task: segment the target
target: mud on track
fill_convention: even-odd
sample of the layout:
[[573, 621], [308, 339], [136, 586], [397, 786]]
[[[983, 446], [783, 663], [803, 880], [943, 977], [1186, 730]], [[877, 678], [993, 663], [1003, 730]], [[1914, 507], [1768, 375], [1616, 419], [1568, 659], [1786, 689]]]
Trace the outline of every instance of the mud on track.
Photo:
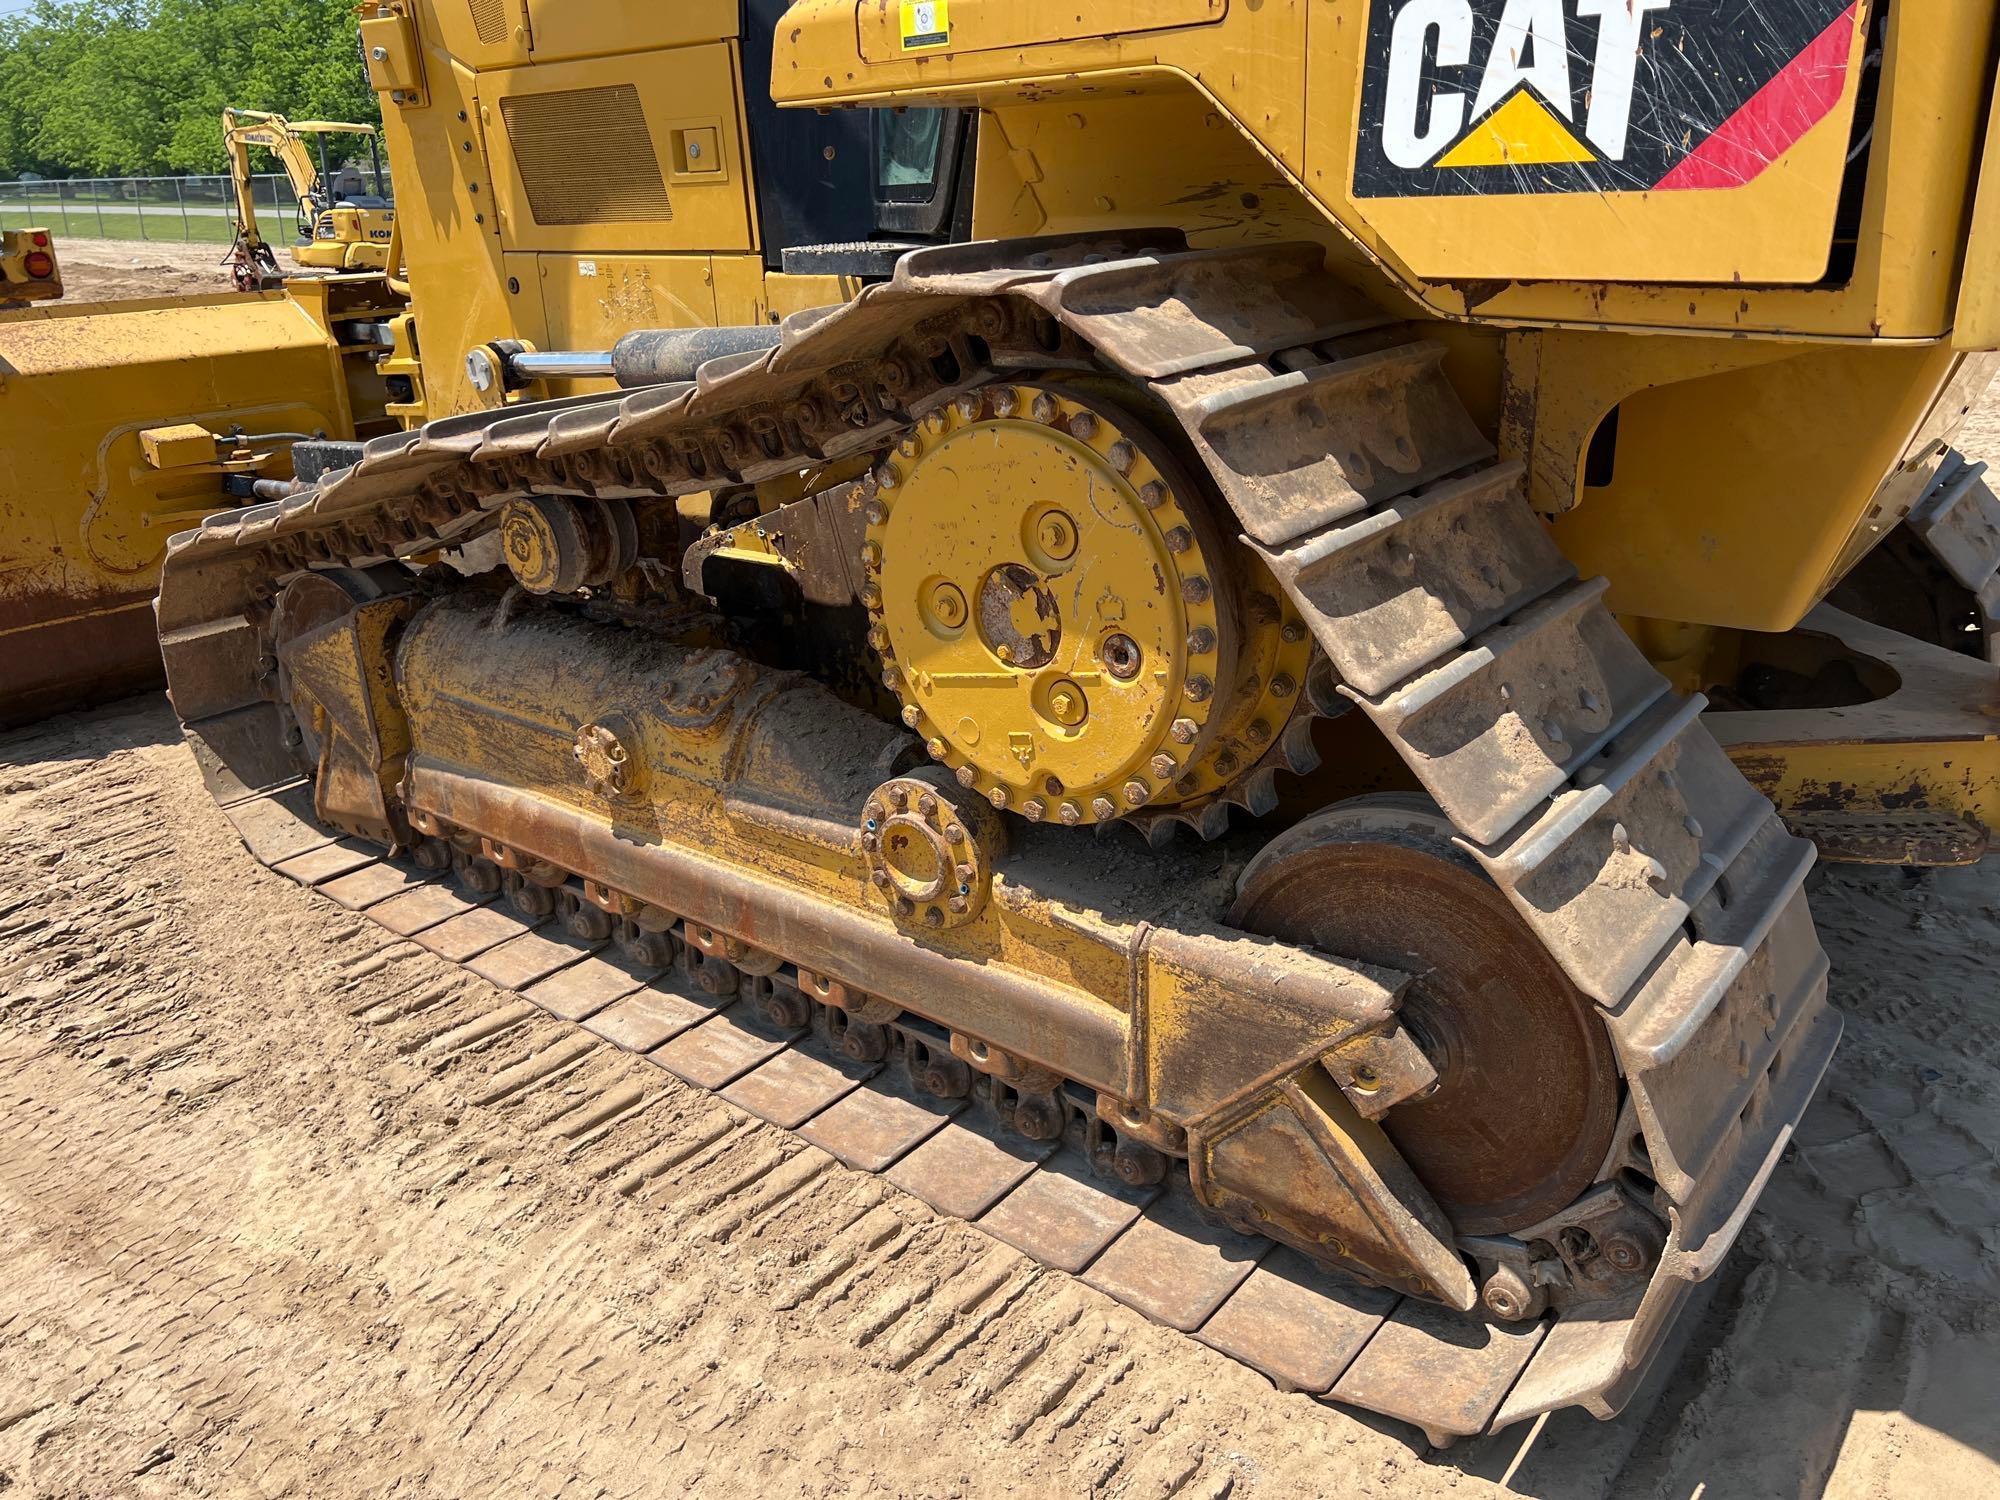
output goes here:
[[727, 1494], [1479, 1495], [1654, 1496], [1978, 1494], [2000, 1479], [2000, 868], [1911, 879], [1896, 871], [1821, 873], [1814, 898], [1850, 1035], [1796, 1148], [1674, 1364], [1623, 1420], [1604, 1426], [1575, 1414], [1430, 1457], [1412, 1433], [1274, 1392], [1252, 1373], [637, 1060], [575, 1032], [257, 866], [208, 802], [163, 705], [149, 700], [0, 739], [0, 1495]]

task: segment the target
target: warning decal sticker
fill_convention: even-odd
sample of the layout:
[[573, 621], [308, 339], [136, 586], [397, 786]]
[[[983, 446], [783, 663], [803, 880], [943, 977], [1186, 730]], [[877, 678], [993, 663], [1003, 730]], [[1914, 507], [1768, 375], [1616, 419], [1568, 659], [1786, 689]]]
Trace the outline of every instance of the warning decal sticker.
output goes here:
[[903, 51], [936, 49], [948, 46], [950, 38], [949, 0], [903, 0], [900, 11], [900, 40]]
[[1353, 187], [1359, 198], [1723, 189], [1749, 182], [1837, 106], [1845, 90], [1859, 7], [1857, 0], [1371, 0]]

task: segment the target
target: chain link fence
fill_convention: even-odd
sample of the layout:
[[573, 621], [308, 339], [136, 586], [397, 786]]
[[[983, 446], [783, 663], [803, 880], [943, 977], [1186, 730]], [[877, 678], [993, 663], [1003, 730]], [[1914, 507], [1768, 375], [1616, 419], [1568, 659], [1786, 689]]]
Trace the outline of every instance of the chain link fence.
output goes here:
[[[229, 244], [234, 240], [236, 211], [233, 188], [228, 175], [207, 176], [0, 180], [0, 228], [45, 227], [62, 237]], [[253, 176], [253, 197], [264, 236], [277, 245], [294, 238], [299, 203], [288, 178], [280, 172]], [[361, 171], [365, 191], [389, 197], [390, 185], [386, 169], [378, 186], [372, 169]]]

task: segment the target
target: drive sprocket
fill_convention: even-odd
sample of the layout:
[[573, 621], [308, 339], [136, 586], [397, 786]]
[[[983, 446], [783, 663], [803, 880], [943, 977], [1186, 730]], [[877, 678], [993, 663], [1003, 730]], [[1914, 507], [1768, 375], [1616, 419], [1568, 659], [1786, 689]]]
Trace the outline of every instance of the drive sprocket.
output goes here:
[[1205, 495], [1140, 419], [1093, 396], [1059, 387], [1007, 383], [967, 394], [926, 416], [867, 479], [864, 603], [887, 684], [932, 756], [996, 807], [1074, 827], [1223, 796], [1279, 744], [1300, 703], [1312, 647], [1308, 632], [1277, 589], [1216, 526]]

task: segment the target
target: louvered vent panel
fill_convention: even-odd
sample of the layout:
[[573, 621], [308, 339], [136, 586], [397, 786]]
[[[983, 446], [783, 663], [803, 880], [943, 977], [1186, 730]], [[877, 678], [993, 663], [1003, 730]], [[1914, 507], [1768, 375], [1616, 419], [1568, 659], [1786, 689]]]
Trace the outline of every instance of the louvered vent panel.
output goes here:
[[503, 116], [534, 219], [541, 226], [664, 220], [672, 218], [672, 207], [636, 86], [617, 86], [516, 96], [501, 100]]
[[510, 32], [508, 10], [516, 0], [471, 0], [471, 10], [477, 38], [484, 44], [495, 45], [509, 41]]

